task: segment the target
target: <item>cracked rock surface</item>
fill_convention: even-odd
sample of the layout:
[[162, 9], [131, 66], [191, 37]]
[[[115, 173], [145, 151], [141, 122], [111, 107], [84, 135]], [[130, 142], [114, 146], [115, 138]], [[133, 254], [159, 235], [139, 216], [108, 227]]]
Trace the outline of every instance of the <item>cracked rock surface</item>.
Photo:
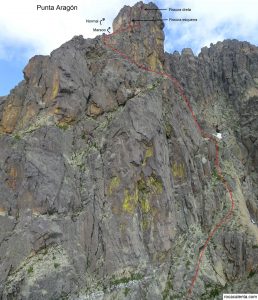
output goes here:
[[[203, 129], [211, 134], [215, 133], [215, 127], [218, 123], [223, 137], [219, 144], [221, 170], [233, 193], [235, 208], [231, 219], [216, 234], [207, 248], [193, 292], [193, 299], [220, 299], [223, 292], [257, 293], [258, 268], [258, 48], [246, 42], [228, 40], [203, 48], [197, 57], [188, 49], [170, 54], [164, 52], [163, 22], [151, 22], [146, 26], [136, 27], [104, 40], [102, 35], [90, 40], [78, 35], [52, 52], [50, 56], [34, 56], [24, 70], [24, 80], [6, 96], [0, 98], [0, 299], [185, 299], [195, 270], [197, 259], [209, 233], [230, 208], [229, 197], [215, 170], [215, 145], [200, 135], [189, 111], [175, 85], [168, 78], [142, 70], [137, 65], [143, 65], [153, 70], [169, 73], [180, 82]], [[114, 21], [113, 28], [118, 30], [130, 23], [130, 16], [136, 19], [142, 7], [142, 18], [147, 16], [146, 8], [157, 8], [153, 3], [145, 4], [139, 2], [132, 7], [124, 6]], [[132, 62], [111, 50], [107, 42], [125, 54]], [[150, 17], [160, 17], [160, 12], [152, 11]]]

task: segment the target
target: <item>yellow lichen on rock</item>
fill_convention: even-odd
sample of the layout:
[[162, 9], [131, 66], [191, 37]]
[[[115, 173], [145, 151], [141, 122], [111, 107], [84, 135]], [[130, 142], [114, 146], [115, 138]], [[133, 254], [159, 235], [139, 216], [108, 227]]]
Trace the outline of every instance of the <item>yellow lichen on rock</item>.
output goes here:
[[146, 230], [150, 227], [150, 223], [151, 223], [149, 220], [145, 219], [143, 219], [140, 224], [143, 231], [144, 230], [145, 231]]
[[51, 100], [53, 100], [57, 97], [59, 90], [59, 76], [58, 71], [55, 71], [53, 76], [52, 89]]
[[45, 93], [44, 92], [43, 100], [45, 103], [50, 104], [57, 96], [59, 92], [60, 81], [58, 68], [56, 66], [55, 68], [49, 71], [47, 86], [47, 89]]
[[112, 178], [110, 183], [109, 186], [108, 193], [110, 197], [114, 191], [119, 187], [120, 183], [120, 178], [117, 176], [116, 176]]
[[157, 67], [157, 58], [155, 54], [155, 52], [151, 53], [148, 57], [148, 65], [150, 66], [151, 70], [155, 71]]
[[122, 208], [124, 212], [131, 214], [133, 214], [135, 211], [138, 201], [139, 198], [138, 193], [138, 188], [136, 188], [135, 192], [132, 194], [131, 195], [127, 189], [126, 189], [124, 193], [124, 199], [122, 204]]
[[145, 215], [147, 214], [153, 216], [155, 215], [156, 211], [151, 204], [152, 198], [163, 193], [163, 186], [161, 181], [153, 174], [146, 179], [140, 179], [136, 185], [133, 193], [130, 193], [127, 188], [124, 192], [124, 198], [122, 204], [122, 211], [130, 214], [134, 214], [137, 207], [141, 212], [141, 213]]
[[172, 173], [175, 178], [184, 178], [186, 174], [185, 167], [183, 163], [181, 162], [176, 162], [172, 164]]
[[152, 146], [147, 148], [145, 153], [143, 162], [143, 166], [145, 166], [148, 159], [149, 158], [153, 156], [153, 147]]
[[151, 209], [150, 204], [148, 199], [143, 199], [139, 202], [141, 202], [141, 209], [143, 213], [148, 213], [150, 210]]
[[62, 114], [62, 108], [57, 106], [53, 108], [55, 109], [54, 110], [53, 113], [57, 115]]
[[147, 185], [150, 189], [153, 194], [161, 194], [163, 191], [163, 186], [160, 180], [158, 180], [154, 175], [150, 175], [152, 176], [148, 177], [147, 182], [146, 180]]
[[149, 55], [147, 59], [148, 59], [148, 64], [151, 70], [155, 71], [159, 71], [162, 70], [162, 65], [158, 58], [157, 54], [155, 51], [153, 52]]

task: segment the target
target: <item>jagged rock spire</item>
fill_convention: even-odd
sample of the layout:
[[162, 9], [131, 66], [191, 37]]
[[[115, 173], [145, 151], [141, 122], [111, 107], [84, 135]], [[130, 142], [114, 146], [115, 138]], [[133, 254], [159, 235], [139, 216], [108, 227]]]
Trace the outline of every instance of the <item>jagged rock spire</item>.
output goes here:
[[[110, 39], [114, 47], [127, 55], [138, 64], [143, 64], [150, 69], [157, 71], [162, 69], [164, 58], [164, 35], [163, 31], [164, 25], [160, 11], [156, 10], [147, 10], [150, 9], [157, 9], [156, 5], [152, 3], [146, 4], [139, 2], [132, 7], [126, 6], [123, 7], [113, 22], [113, 27], [114, 33]], [[140, 20], [155, 20], [153, 21], [138, 21]]]

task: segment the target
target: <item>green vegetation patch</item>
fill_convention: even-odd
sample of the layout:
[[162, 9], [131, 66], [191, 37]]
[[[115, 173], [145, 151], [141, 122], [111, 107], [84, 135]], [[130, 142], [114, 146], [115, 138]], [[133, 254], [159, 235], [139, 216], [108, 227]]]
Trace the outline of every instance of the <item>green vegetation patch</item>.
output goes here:
[[220, 290], [222, 290], [218, 287], [213, 288], [210, 292], [210, 297], [213, 297], [210, 299], [212, 299], [220, 294]]
[[132, 273], [131, 275], [127, 277], [123, 277], [114, 279], [112, 279], [110, 283], [112, 287], [113, 286], [116, 286], [122, 284], [126, 284], [130, 282], [131, 281], [138, 281], [144, 278], [144, 276], [142, 274], [138, 273]]
[[60, 264], [55, 262], [54, 264], [54, 268], [58, 268], [60, 265]]
[[209, 283], [205, 285], [206, 290], [205, 295], [204, 293], [201, 297], [201, 299], [206, 300], [211, 299], [215, 299], [215, 297], [219, 296], [223, 290], [224, 290], [226, 286], [222, 287], [224, 286], [217, 285], [213, 285]]
[[216, 168], [214, 168], [212, 174], [211, 181], [211, 185], [214, 186], [218, 184], [221, 178], [219, 174], [218, 173]]
[[57, 127], [65, 131], [66, 130], [69, 128], [69, 125], [65, 123], [60, 123], [56, 125], [58, 126]]
[[172, 291], [173, 287], [171, 279], [169, 278], [166, 283], [165, 289], [163, 290], [162, 295], [162, 299], [164, 300], [168, 299], [168, 297], [171, 289]]
[[124, 295], [125, 297], [129, 294], [130, 290], [127, 286], [124, 291]]
[[256, 273], [256, 271], [255, 270], [251, 270], [248, 275], [248, 279], [249, 278], [253, 277]]
[[21, 140], [21, 136], [19, 134], [15, 134], [17, 135], [14, 135], [14, 139], [18, 141]]
[[165, 125], [165, 130], [166, 136], [168, 139], [171, 138], [173, 131], [171, 124], [166, 122]]

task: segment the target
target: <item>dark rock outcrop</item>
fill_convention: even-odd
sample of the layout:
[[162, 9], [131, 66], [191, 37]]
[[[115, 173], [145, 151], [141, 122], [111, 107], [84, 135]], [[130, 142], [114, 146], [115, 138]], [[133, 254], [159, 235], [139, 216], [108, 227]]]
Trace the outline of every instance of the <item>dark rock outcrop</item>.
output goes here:
[[246, 42], [228, 40], [203, 48], [197, 57], [188, 49], [172, 54], [164, 53], [164, 25], [161, 21], [139, 24], [131, 19], [161, 17], [158, 11], [145, 11], [146, 7], [155, 9], [155, 5], [139, 2], [132, 8], [125, 6], [112, 24], [117, 35], [86, 40], [81, 36], [75, 37], [47, 56], [37, 56], [31, 59], [24, 70], [24, 79], [8, 96], [0, 98], [0, 299], [186, 299], [199, 254], [209, 233], [231, 207], [228, 195], [215, 170], [215, 145], [200, 134], [193, 119], [176, 86], [169, 78], [143, 69], [169, 73], [180, 83], [189, 99], [200, 124], [207, 132], [214, 133], [216, 124], [220, 126], [224, 138], [219, 142], [221, 170], [233, 193], [235, 208], [231, 219], [216, 234], [207, 248], [193, 292], [193, 299], [214, 299], [224, 291], [257, 292], [258, 250], [258, 169], [258, 120], [257, 116], [258, 82], [258, 48]]

